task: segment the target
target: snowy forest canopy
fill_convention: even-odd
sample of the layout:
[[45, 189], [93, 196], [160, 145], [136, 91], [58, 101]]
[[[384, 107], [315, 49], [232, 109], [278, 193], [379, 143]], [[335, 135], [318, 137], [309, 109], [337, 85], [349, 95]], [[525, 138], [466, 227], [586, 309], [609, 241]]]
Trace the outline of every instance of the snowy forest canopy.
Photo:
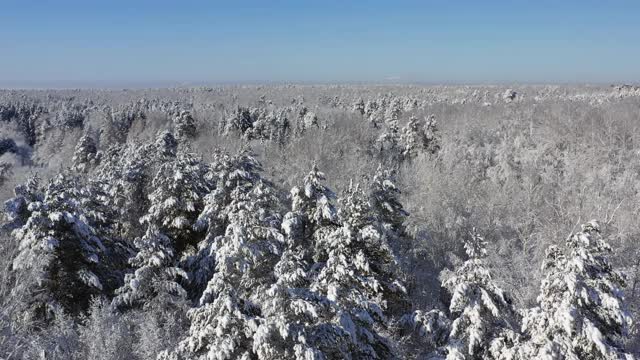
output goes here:
[[640, 225], [637, 218], [640, 211], [640, 88], [628, 86], [609, 87], [317, 86], [286, 85], [134, 90], [0, 91], [0, 198], [4, 206], [0, 234], [0, 359], [30, 359], [630, 359], [640, 354]]

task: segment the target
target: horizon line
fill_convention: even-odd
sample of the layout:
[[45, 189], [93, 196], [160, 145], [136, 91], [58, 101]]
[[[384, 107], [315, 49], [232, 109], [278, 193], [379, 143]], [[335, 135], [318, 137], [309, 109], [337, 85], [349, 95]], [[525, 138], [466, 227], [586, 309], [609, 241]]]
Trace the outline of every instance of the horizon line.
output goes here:
[[410, 80], [392, 79], [394, 80], [356, 80], [334, 81], [280, 80], [190, 81], [161, 80], [141, 81], [99, 80], [80, 81], [72, 80], [37, 81], [28, 81], [20, 80], [0, 81], [0, 90], [89, 90], [93, 89], [118, 90], [167, 89], [213, 87], [253, 86], [280, 86], [285, 85], [308, 86], [446, 86], [573, 86], [607, 86], [640, 84], [639, 80], [625, 81], [526, 81], [472, 81], [468, 82], [458, 81], [444, 81]]

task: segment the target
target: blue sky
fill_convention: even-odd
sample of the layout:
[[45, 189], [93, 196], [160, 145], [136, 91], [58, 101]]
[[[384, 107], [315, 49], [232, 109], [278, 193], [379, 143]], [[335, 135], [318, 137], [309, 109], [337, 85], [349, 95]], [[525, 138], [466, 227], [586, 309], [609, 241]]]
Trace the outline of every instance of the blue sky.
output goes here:
[[323, 82], [384, 81], [443, 83], [508, 83], [512, 82], [557, 83], [631, 82], [640, 81], [640, 0], [527, 1], [332, 1], [214, 1], [114, 0], [54, 1], [0, 0], [0, 32], [3, 46], [0, 50], [0, 84], [105, 83], [219, 82], [288, 81]]

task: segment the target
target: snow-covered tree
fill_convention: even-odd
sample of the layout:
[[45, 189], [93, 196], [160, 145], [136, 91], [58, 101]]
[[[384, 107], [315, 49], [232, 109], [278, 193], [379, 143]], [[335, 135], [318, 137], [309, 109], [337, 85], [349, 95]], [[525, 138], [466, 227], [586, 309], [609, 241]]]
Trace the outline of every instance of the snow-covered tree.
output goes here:
[[412, 116], [407, 124], [402, 130], [400, 137], [402, 149], [402, 155], [404, 159], [412, 159], [422, 152], [426, 152], [432, 154], [436, 153], [440, 147], [440, 142], [436, 120], [434, 115], [431, 115], [424, 124], [414, 116]]
[[172, 133], [168, 131], [160, 132], [156, 138], [155, 146], [159, 156], [171, 157], [176, 156], [177, 152], [178, 142]]
[[142, 236], [147, 229], [139, 226], [139, 219], [147, 214], [150, 206], [150, 196], [155, 189], [152, 185], [153, 180], [163, 175], [158, 175], [158, 171], [161, 166], [171, 166], [162, 164], [175, 162], [177, 154], [177, 141], [170, 132], [165, 131], [158, 134], [154, 142], [145, 143], [140, 145], [112, 146], [103, 154], [103, 158], [97, 169], [97, 177], [107, 185], [106, 190], [110, 195], [107, 201], [109, 206], [118, 210], [117, 221], [122, 238], [133, 238]]
[[251, 109], [239, 106], [232, 112], [231, 115], [221, 121], [219, 130], [222, 135], [236, 134], [242, 137], [248, 130], [252, 128], [255, 121], [255, 110], [253, 115]]
[[146, 215], [140, 219], [141, 224], [157, 226], [156, 227], [172, 238], [179, 253], [188, 244], [194, 245], [198, 243], [197, 237], [193, 230], [196, 220], [204, 207], [204, 197], [211, 191], [212, 185], [207, 176], [210, 168], [191, 153], [180, 151], [176, 157], [160, 165], [151, 183], [152, 191], [148, 197], [150, 205]]
[[308, 130], [312, 128], [312, 127], [319, 128], [320, 126], [317, 115], [313, 112], [309, 110], [306, 106], [302, 106], [298, 111], [295, 127], [295, 134], [299, 136], [303, 134]]
[[395, 112], [391, 112], [386, 119], [386, 129], [378, 138], [376, 142], [379, 151], [384, 157], [390, 159], [393, 163], [397, 163], [401, 154], [400, 141], [400, 133], [398, 121], [398, 118]]
[[383, 226], [399, 235], [404, 232], [404, 223], [408, 215], [399, 199], [400, 191], [395, 184], [396, 180], [394, 171], [379, 166], [374, 176], [370, 186], [370, 202], [374, 213]]
[[354, 112], [361, 114], [359, 115], [364, 115], [365, 113], [365, 104], [363, 99], [361, 98], [359, 98], [353, 105], [352, 107]]
[[96, 143], [93, 137], [88, 134], [84, 134], [79, 140], [76, 146], [72, 159], [74, 169], [79, 172], [84, 172], [88, 170], [92, 167], [96, 165], [99, 160], [99, 156]]
[[[302, 187], [294, 186], [290, 192], [292, 213], [288, 218], [299, 222], [298, 231], [303, 243], [310, 245], [313, 238], [321, 238], [334, 229], [338, 223], [338, 218], [336, 209], [334, 205], [335, 193], [323, 184], [325, 177], [324, 173], [320, 172], [314, 163], [308, 175], [304, 178]], [[285, 221], [283, 229], [287, 233], [291, 232], [288, 226], [288, 221]], [[316, 253], [324, 252], [324, 249], [316, 249]]]
[[[438, 309], [434, 309], [429, 311], [416, 310], [403, 316], [398, 323], [403, 336], [404, 349], [405, 353], [410, 353], [414, 355], [420, 355], [424, 354], [433, 355], [440, 355], [440, 350], [442, 346], [446, 344], [451, 328], [451, 322], [447, 315], [442, 311]], [[434, 360], [439, 357], [433, 356]]]
[[13, 231], [13, 235], [19, 243], [19, 252], [13, 260], [13, 269], [17, 271], [25, 271], [31, 274], [26, 282], [20, 284], [13, 291], [29, 294], [29, 302], [26, 306], [25, 316], [37, 319], [46, 319], [57, 308], [61, 307], [64, 311], [75, 314], [87, 308], [92, 295], [102, 294], [106, 287], [104, 274], [109, 272], [102, 264], [108, 262], [109, 250], [101, 237], [100, 227], [106, 226], [107, 216], [99, 206], [94, 206], [100, 200], [92, 199], [95, 195], [90, 187], [85, 187], [77, 178], [62, 174], [50, 181], [42, 198], [38, 196], [31, 199], [28, 205], [28, 218], [23, 225]]
[[349, 336], [330, 320], [334, 316], [327, 297], [309, 289], [315, 275], [312, 257], [313, 239], [325, 237], [336, 228], [338, 221], [337, 212], [332, 202], [335, 197], [332, 191], [321, 183], [326, 179], [314, 164], [312, 170], [304, 179], [303, 186], [291, 189], [292, 210], [285, 215], [281, 225], [286, 247], [274, 269], [275, 282], [266, 291], [266, 300], [262, 302], [262, 318], [253, 338], [253, 350], [259, 359], [325, 359], [337, 356], [342, 357], [351, 356]]
[[631, 355], [624, 352], [620, 337], [625, 336], [631, 320], [624, 309], [622, 289], [625, 285], [623, 275], [614, 270], [607, 257], [613, 250], [601, 235], [599, 224], [594, 220], [582, 226], [582, 231], [572, 234], [568, 239], [566, 244], [568, 255], [554, 245], [548, 249], [543, 267], [545, 274], [538, 299], [538, 306], [527, 313], [523, 320], [523, 328], [530, 337], [530, 341], [523, 346], [522, 352], [526, 358], [555, 359], [633, 359]]
[[385, 110], [385, 118], [388, 124], [395, 120], [396, 121], [398, 120], [402, 112], [403, 107], [401, 103], [399, 98], [395, 97], [388, 103], [388, 105]]
[[197, 128], [195, 120], [189, 111], [183, 110], [176, 116], [175, 116], [173, 121], [175, 133], [177, 138], [182, 139], [190, 139], [195, 137], [197, 133]]
[[401, 141], [403, 147], [402, 154], [405, 159], [411, 159], [418, 155], [419, 152], [423, 149], [425, 142], [425, 138], [424, 129], [420, 126], [421, 124], [417, 117], [411, 116], [406, 126], [402, 128]]
[[143, 237], [135, 239], [134, 244], [138, 252], [129, 262], [134, 268], [136, 272], [125, 275], [125, 285], [116, 291], [117, 295], [113, 300], [113, 304], [119, 307], [130, 306], [144, 306], [155, 300], [176, 303], [186, 298], [186, 292], [180, 283], [179, 279], [189, 280], [185, 271], [178, 267], [174, 266], [176, 256], [171, 239], [153, 226], [149, 226], [146, 233]]
[[228, 154], [220, 151], [214, 152], [214, 160], [211, 166], [211, 180], [214, 184], [214, 190], [204, 198], [204, 208], [198, 217], [195, 226], [200, 229], [206, 229], [210, 238], [214, 238], [220, 235], [223, 235], [229, 222], [229, 213], [233, 211], [233, 195], [235, 190], [238, 193], [247, 193], [261, 180], [260, 171], [262, 170], [261, 165], [252, 154], [250, 150], [244, 149], [234, 156]]
[[188, 276], [184, 269], [177, 266], [177, 261], [187, 245], [197, 246], [199, 237], [193, 230], [196, 219], [203, 208], [203, 198], [211, 188], [205, 175], [209, 168], [191, 154], [180, 151], [177, 156], [170, 161], [161, 164], [151, 184], [154, 190], [149, 196], [150, 205], [146, 215], [141, 218], [139, 222], [147, 228], [146, 235], [134, 240], [138, 253], [130, 262], [135, 270], [133, 274], [128, 274], [123, 288], [119, 290], [119, 296], [115, 299], [118, 305], [129, 305], [151, 301], [156, 297], [167, 294], [184, 297], [185, 291], [178, 279], [188, 280]]
[[453, 320], [446, 349], [448, 360], [481, 359], [509, 359], [513, 357], [516, 351], [517, 334], [513, 329], [512, 321], [516, 315], [509, 298], [494, 282], [483, 260], [487, 256], [486, 241], [473, 230], [469, 239], [465, 243], [465, 249], [469, 259], [462, 264], [450, 278], [443, 280], [443, 287], [449, 290], [452, 295], [449, 308]]
[[425, 124], [423, 135], [424, 133], [422, 147], [432, 154], [436, 153], [440, 150], [441, 146], [441, 141], [438, 127], [435, 115], [430, 115]]
[[299, 236], [302, 224], [298, 217], [294, 217], [292, 213], [288, 213], [283, 222], [283, 228], [288, 227], [286, 239], [286, 248], [279, 261], [274, 268], [274, 276], [276, 281], [266, 292], [266, 300], [262, 302], [262, 320], [253, 337], [253, 351], [260, 360], [274, 359], [324, 359], [323, 355], [314, 345], [318, 329], [315, 325], [322, 322], [327, 308], [327, 303], [326, 299], [309, 290], [311, 265], [304, 257], [305, 252], [304, 245]]
[[323, 352], [346, 358], [390, 358], [394, 356], [392, 343], [384, 336], [391, 304], [405, 297], [405, 289], [396, 277], [397, 267], [392, 251], [381, 231], [375, 225], [375, 221], [365, 195], [357, 186], [350, 186], [342, 202], [340, 214], [343, 225], [331, 233], [325, 241], [328, 254], [327, 260], [312, 284], [312, 289], [328, 299], [331, 303], [332, 313], [330, 324], [337, 327], [331, 332], [337, 335], [334, 340], [343, 345], [333, 350], [326, 348], [326, 343], [319, 343], [318, 348]]
[[35, 209], [31, 204], [42, 202], [44, 197], [43, 190], [40, 185], [41, 181], [37, 174], [33, 174], [23, 183], [14, 188], [14, 197], [4, 202], [4, 215], [6, 222], [4, 227], [10, 230], [25, 224]]
[[335, 224], [337, 220], [337, 213], [333, 203], [335, 199], [335, 194], [327, 187], [323, 183], [326, 179], [324, 173], [320, 172], [314, 163], [311, 170], [304, 180], [304, 184], [302, 189], [298, 187], [293, 187], [291, 191], [292, 205], [292, 211], [303, 214], [311, 225], [315, 227], [331, 224]]
[[[205, 218], [210, 226], [208, 236], [214, 236], [213, 242], [216, 270], [200, 299], [200, 306], [189, 311], [191, 326], [187, 338], [181, 342], [173, 355], [183, 358], [194, 359], [250, 359], [254, 347], [252, 338], [259, 325], [260, 306], [268, 300], [267, 289], [274, 281], [272, 270], [279, 258], [284, 239], [279, 230], [281, 221], [277, 209], [279, 204], [271, 184], [263, 180], [256, 171], [259, 167], [259, 163], [245, 152], [233, 159], [227, 173], [219, 179], [216, 191], [229, 190], [230, 194], [216, 194], [224, 202], [203, 212]], [[224, 234], [215, 236], [221, 218], [227, 223]]]

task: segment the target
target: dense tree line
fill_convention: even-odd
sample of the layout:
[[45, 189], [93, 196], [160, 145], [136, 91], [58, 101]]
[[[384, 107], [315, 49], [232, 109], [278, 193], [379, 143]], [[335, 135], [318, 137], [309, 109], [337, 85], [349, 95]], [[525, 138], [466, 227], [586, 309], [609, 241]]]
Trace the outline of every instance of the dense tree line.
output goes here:
[[[570, 234], [536, 244], [542, 255], [531, 255], [529, 265], [540, 281], [516, 284], [517, 273], [505, 273], [502, 233], [505, 223], [472, 222], [473, 208], [456, 209], [442, 202], [431, 206], [441, 212], [427, 222], [441, 221], [446, 230], [415, 225], [423, 220], [426, 197], [415, 201], [411, 174], [425, 165], [432, 173], [455, 175], [463, 165], [469, 172], [449, 180], [496, 184], [510, 195], [515, 182], [531, 186], [530, 202], [547, 180], [544, 176], [578, 173], [565, 158], [527, 142], [526, 127], [489, 134], [467, 130], [470, 136], [453, 138], [441, 130], [441, 123], [410, 96], [379, 96], [370, 98], [335, 96], [318, 99], [326, 107], [313, 109], [301, 98], [280, 107], [264, 96], [254, 104], [225, 107], [211, 129], [220, 145], [230, 142], [241, 146], [202, 146], [204, 120], [197, 103], [147, 100], [117, 108], [64, 101], [53, 107], [7, 106], [5, 121], [18, 124], [31, 117], [34, 127], [15, 126], [17, 137], [0, 142], [7, 155], [38, 153], [60, 128], [77, 135], [64, 166], [37, 173], [37, 167], [15, 186], [12, 197], [4, 203], [1, 249], [7, 254], [1, 277], [0, 358], [255, 359], [353, 359], [436, 358], [459, 359], [631, 359], [636, 331], [631, 319], [638, 267], [632, 260], [622, 262], [610, 244], [620, 245], [620, 232], [609, 234], [617, 208], [597, 202], [601, 194], [590, 194], [586, 204], [609, 209], [602, 222], [590, 221]], [[359, 126], [356, 141], [343, 140], [348, 147], [326, 150], [327, 155], [350, 149], [371, 164], [362, 175], [336, 181], [321, 171], [338, 172], [322, 155], [301, 165], [287, 159], [319, 137], [340, 136], [344, 125], [330, 118], [326, 108], [342, 108]], [[551, 172], [526, 173], [535, 152], [541, 151], [540, 162], [555, 169]], [[541, 235], [539, 222], [519, 217], [517, 230]], [[296, 176], [283, 181], [276, 168], [297, 167]], [[162, 111], [168, 122], [154, 129], [154, 111]], [[482, 194], [448, 194], [449, 198], [464, 197], [470, 203]], [[518, 106], [518, 93], [510, 91], [508, 106]], [[512, 253], [512, 262], [528, 256], [525, 245], [522, 254]], [[98, 112], [105, 115], [98, 124], [90, 119]], [[632, 175], [620, 168], [620, 180]], [[512, 143], [509, 131], [520, 131]], [[446, 218], [451, 211], [458, 211], [456, 218]]]
[[[553, 358], [619, 358], [624, 352], [621, 342], [630, 324], [621, 296], [625, 278], [613, 269], [606, 256], [611, 250], [595, 221], [583, 226], [583, 230], [570, 236], [564, 247], [550, 247], [544, 265], [545, 276], [536, 308], [517, 311], [509, 295], [494, 282], [486, 264], [486, 241], [475, 231], [464, 241], [468, 259], [441, 283], [452, 295], [444, 311], [414, 308], [408, 294], [394, 244], [414, 241], [404, 228], [406, 213], [398, 198], [393, 172], [380, 168], [368, 184], [351, 183], [339, 198], [323, 184], [324, 176], [315, 165], [287, 197], [262, 175], [262, 167], [248, 149], [233, 155], [218, 151], [212, 164], [203, 162], [169, 132], [161, 132], [153, 142], [127, 148], [120, 157], [102, 157], [94, 172], [85, 175], [95, 157], [79, 155], [94, 149], [80, 140], [73, 167], [43, 184], [37, 177], [16, 188], [15, 197], [6, 203], [7, 226], [19, 247], [10, 271], [21, 274], [11, 296], [19, 303], [10, 320], [23, 323], [27, 332], [38, 332], [67, 317], [81, 324], [83, 315], [103, 310], [122, 315], [134, 308], [161, 316], [186, 317], [176, 335], [178, 343], [167, 342], [157, 356], [169, 359], [207, 358], [212, 359], [328, 359], [332, 358], [381, 359], [408, 357], [404, 343], [422, 343], [421, 352], [438, 354], [449, 359], [513, 359], [546, 356]], [[59, 357], [70, 356], [79, 349], [71, 347]]]

